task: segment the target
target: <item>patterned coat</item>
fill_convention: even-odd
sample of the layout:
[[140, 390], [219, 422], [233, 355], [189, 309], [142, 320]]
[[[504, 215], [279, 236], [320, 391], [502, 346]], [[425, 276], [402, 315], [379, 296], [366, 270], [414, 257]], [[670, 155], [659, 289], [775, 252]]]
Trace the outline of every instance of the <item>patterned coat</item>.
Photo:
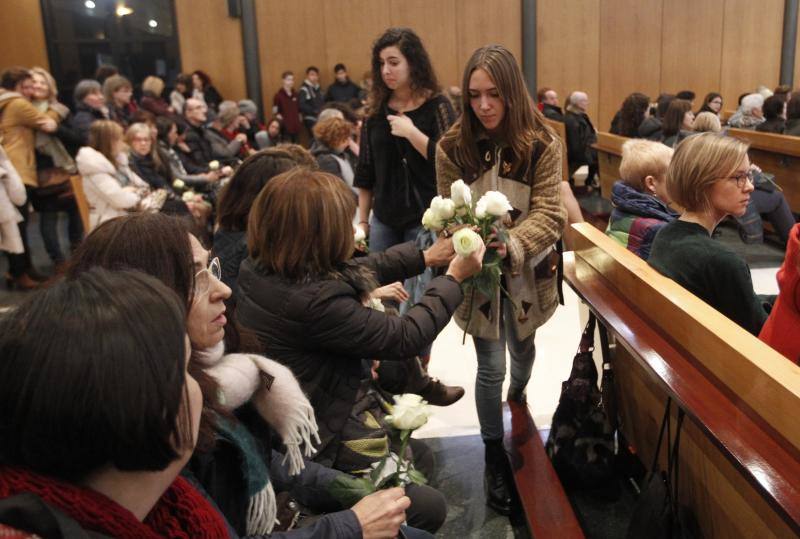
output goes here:
[[[561, 168], [563, 147], [561, 142], [548, 132], [540, 134], [543, 141], [536, 143], [530, 165], [514, 174], [513, 153], [509, 147], [499, 145], [488, 139], [479, 139], [478, 144], [482, 162], [480, 171], [468, 171], [457, 164], [454, 155], [444, 149], [441, 142], [437, 145], [436, 164], [438, 190], [440, 195], [449, 197], [451, 184], [461, 178], [478, 198], [491, 189], [505, 193], [514, 209], [511, 213], [512, 224], [509, 228], [508, 255], [504, 272], [507, 288], [521, 310], [514, 321], [520, 339], [526, 338], [549, 319], [557, 305], [556, 275], [537, 279], [533, 269], [552, 252], [553, 246], [561, 236], [566, 216], [560, 197]], [[500, 293], [489, 299], [476, 291], [473, 302], [469, 293], [455, 315], [456, 321], [463, 330], [469, 319], [469, 333], [480, 338], [499, 339]]]

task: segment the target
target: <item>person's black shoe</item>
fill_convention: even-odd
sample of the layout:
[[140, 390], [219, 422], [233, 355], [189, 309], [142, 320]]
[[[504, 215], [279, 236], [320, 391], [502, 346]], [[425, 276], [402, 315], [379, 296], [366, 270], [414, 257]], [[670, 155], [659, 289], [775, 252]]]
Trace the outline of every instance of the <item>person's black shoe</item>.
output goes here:
[[423, 390], [419, 391], [419, 395], [423, 397], [429, 404], [437, 406], [448, 406], [458, 401], [464, 394], [464, 388], [459, 386], [448, 386], [443, 384], [437, 379], [431, 378], [429, 383]]
[[489, 441], [485, 440], [486, 447], [485, 464], [484, 483], [486, 498], [486, 505], [498, 513], [507, 516], [511, 514], [512, 499], [509, 481], [510, 480], [507, 459], [501, 441]]
[[525, 387], [520, 389], [510, 387], [508, 391], [506, 401], [513, 401], [518, 403], [523, 404], [527, 403], [527, 395]]

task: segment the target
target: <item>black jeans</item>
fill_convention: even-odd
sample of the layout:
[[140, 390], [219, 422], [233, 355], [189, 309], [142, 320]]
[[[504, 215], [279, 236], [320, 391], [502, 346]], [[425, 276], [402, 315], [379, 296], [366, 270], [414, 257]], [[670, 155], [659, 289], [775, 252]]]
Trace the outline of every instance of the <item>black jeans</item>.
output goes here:
[[766, 216], [767, 220], [772, 224], [784, 244], [788, 241], [790, 231], [795, 223], [795, 219], [782, 192], [778, 191], [767, 191], [760, 189], [755, 189], [752, 193], [745, 214], [741, 217], [736, 218], [739, 225], [740, 237], [745, 244], [763, 243], [763, 229], [762, 214]]
[[[60, 245], [58, 230], [58, 222], [59, 210], [39, 211], [40, 215], [40, 230], [46, 251], [51, 259], [56, 265], [65, 261], [65, 257]], [[63, 201], [62, 209], [67, 214], [68, 222], [68, 237], [70, 245], [70, 251], [74, 250], [80, 243], [83, 238], [83, 228], [81, 218], [75, 200], [70, 198]]]

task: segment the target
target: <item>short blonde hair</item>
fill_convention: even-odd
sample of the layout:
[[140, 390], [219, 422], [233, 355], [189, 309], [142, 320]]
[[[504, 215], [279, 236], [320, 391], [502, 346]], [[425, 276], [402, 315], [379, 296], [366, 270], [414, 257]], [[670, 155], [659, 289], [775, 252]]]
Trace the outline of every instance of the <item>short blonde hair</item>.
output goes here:
[[149, 138], [153, 137], [152, 136], [151, 127], [147, 124], [142, 122], [138, 122], [130, 125], [127, 129], [125, 133], [125, 139], [127, 144], [130, 145], [135, 137], [138, 136], [143, 135]]
[[651, 176], [662, 179], [665, 175], [673, 155], [673, 149], [659, 142], [642, 139], [630, 139], [622, 145], [622, 157], [619, 169], [620, 176], [623, 182], [638, 191], [645, 191], [644, 178]]
[[698, 133], [703, 132], [710, 132], [719, 133], [721, 130], [721, 123], [719, 118], [716, 114], [706, 111], [698, 114], [695, 119], [693, 126], [693, 130]]
[[160, 96], [163, 91], [165, 85], [163, 80], [161, 78], [154, 76], [147, 76], [142, 83], [142, 92], [151, 92], [156, 96]]
[[713, 184], [731, 174], [744, 161], [750, 144], [735, 138], [708, 132], [689, 136], [678, 144], [667, 171], [666, 186], [670, 199], [688, 211], [697, 212], [707, 211], [709, 207], [708, 191]]
[[57, 84], [54, 78], [48, 71], [41, 67], [36, 66], [30, 69], [31, 74], [36, 74], [44, 78], [49, 88], [49, 93], [48, 100], [51, 104], [57, 102], [58, 93], [58, 89]]

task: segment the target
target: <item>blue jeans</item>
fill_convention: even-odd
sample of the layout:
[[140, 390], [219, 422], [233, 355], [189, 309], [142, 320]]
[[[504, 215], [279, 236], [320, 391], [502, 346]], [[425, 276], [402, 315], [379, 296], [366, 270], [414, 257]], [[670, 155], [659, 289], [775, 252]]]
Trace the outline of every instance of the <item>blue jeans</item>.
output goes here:
[[[52, 261], [57, 264], [62, 263], [66, 260], [61, 248], [58, 231], [59, 211], [39, 211], [40, 225], [40, 232], [47, 252]], [[70, 244], [70, 252], [78, 246], [83, 238], [83, 226], [77, 206], [74, 202], [65, 209], [68, 220], [68, 237]]]
[[401, 526], [401, 530], [407, 539], [432, 539], [435, 537], [433, 535], [426, 531], [414, 528], [410, 528], [406, 526]]
[[524, 390], [529, 381], [535, 357], [535, 333], [523, 340], [518, 339], [514, 322], [514, 312], [513, 303], [502, 299], [502, 310], [500, 318], [500, 339], [494, 340], [473, 337], [478, 359], [478, 366], [475, 390], [477, 410], [481, 429], [481, 435], [484, 440], [500, 440], [503, 436], [502, 405], [502, 387], [506, 372], [506, 346], [511, 357], [511, 383], [509, 391]]
[[790, 231], [795, 223], [795, 219], [783, 193], [777, 190], [772, 192], [759, 189], [752, 191], [745, 215], [736, 218], [739, 225], [740, 237], [745, 244], [763, 243], [763, 228], [762, 215], [766, 216], [767, 220], [772, 224], [784, 244], [788, 241]]
[[[417, 241], [418, 237], [425, 232], [421, 224], [411, 227], [397, 229], [383, 223], [373, 214], [370, 225], [369, 247], [371, 252], [382, 252], [393, 246], [410, 241]], [[428, 284], [433, 278], [432, 270], [428, 268], [420, 275], [405, 280], [404, 287], [411, 297], [408, 301], [399, 306], [400, 314], [405, 314], [409, 307], [413, 305], [419, 300]], [[430, 355], [431, 346], [420, 351], [419, 356], [425, 356]]]

